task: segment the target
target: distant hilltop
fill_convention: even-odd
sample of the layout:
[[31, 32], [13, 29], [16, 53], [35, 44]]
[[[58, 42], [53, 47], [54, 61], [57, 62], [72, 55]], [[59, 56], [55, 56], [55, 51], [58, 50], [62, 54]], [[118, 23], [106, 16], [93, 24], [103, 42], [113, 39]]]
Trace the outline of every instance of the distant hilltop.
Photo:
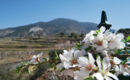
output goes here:
[[0, 37], [23, 37], [28, 36], [37, 30], [43, 30], [42, 33], [43, 34], [48, 36], [49, 35], [54, 35], [62, 33], [67, 34], [74, 33], [78, 34], [87, 33], [91, 30], [93, 30], [97, 29], [97, 25], [96, 23], [88, 22], [80, 22], [75, 20], [62, 18], [59, 18], [52, 20], [48, 22], [39, 22], [35, 23], [22, 26], [18, 26], [13, 28], [9, 28], [0, 30]]
[[[37, 31], [39, 31], [37, 30], [41, 31], [43, 32], [39, 34], [41, 34], [45, 35], [43, 36], [56, 35], [61, 33], [68, 34], [74, 33], [79, 34], [85, 34], [92, 30], [96, 30], [97, 29], [97, 25], [96, 23], [88, 22], [80, 22], [75, 20], [62, 18], [58, 18], [47, 22], [39, 22], [31, 24], [20, 26], [15, 27], [13, 28], [1, 29], [0, 32], [0, 37], [27, 37], [31, 35]], [[118, 30], [118, 32], [123, 33], [124, 33], [125, 36], [130, 36], [130, 30], [129, 28], [127, 29], [122, 29]], [[112, 29], [111, 29], [111, 31], [116, 31]]]
[[117, 31], [120, 33], [124, 33], [125, 36], [127, 36], [125, 37], [130, 36], [130, 28], [124, 28], [126, 29], [121, 29]]

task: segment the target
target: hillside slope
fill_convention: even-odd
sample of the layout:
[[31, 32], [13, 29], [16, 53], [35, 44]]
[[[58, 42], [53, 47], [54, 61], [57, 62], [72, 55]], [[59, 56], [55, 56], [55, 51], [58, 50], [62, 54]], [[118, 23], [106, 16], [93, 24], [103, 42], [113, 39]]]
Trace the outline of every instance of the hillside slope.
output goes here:
[[62, 32], [66, 34], [75, 33], [79, 34], [83, 33], [87, 33], [91, 30], [94, 30], [98, 28], [96, 27], [97, 25], [96, 23], [86, 22], [79, 22], [74, 20], [62, 18], [57, 18], [59, 19], [55, 19], [51, 21], [47, 22], [39, 22], [35, 23], [22, 26], [18, 26], [13, 28], [11, 28], [0, 30], [0, 37], [19, 37], [17, 36], [21, 37], [28, 36], [29, 34], [29, 30], [34, 27], [39, 27], [43, 29], [43, 34], [48, 35], [53, 35], [58, 34]]

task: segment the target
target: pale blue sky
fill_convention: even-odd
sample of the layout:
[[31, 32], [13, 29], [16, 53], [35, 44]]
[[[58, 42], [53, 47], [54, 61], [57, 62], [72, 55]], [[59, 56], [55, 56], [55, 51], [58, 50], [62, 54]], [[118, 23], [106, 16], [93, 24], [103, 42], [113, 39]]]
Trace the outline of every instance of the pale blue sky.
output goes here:
[[0, 29], [11, 27], [14, 27], [27, 24], [34, 23], [40, 21], [48, 21], [52, 20], [56, 18], [68, 18], [80, 21], [87, 22], [92, 22], [99, 23], [100, 21], [101, 11], [104, 10], [107, 12], [108, 20], [113, 26], [114, 29], [125, 28], [130, 28], [130, 0], [0, 0]]

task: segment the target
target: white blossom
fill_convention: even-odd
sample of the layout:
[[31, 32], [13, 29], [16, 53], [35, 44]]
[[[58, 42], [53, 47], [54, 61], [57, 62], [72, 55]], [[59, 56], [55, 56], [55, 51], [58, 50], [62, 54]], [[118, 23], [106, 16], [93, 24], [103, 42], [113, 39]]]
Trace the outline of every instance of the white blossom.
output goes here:
[[100, 52], [100, 51], [104, 50], [108, 47], [108, 43], [107, 40], [104, 39], [104, 34], [100, 33], [95, 37], [95, 39], [92, 46], [96, 48], [96, 50]]
[[95, 59], [93, 57], [91, 53], [88, 53], [88, 58], [84, 57], [79, 57], [78, 61], [80, 69], [79, 71], [75, 71], [74, 74], [74, 79], [77, 80], [83, 80], [88, 77], [91, 72], [92, 72], [92, 70], [96, 68], [96, 67], [94, 63], [95, 63]]
[[43, 57], [43, 53], [41, 53], [37, 55], [33, 55], [32, 59], [30, 60], [30, 64], [37, 64], [43, 62], [42, 55]]
[[123, 49], [125, 47], [125, 43], [121, 41], [125, 38], [124, 37], [123, 34], [116, 34], [110, 33], [110, 34], [106, 36], [106, 38], [108, 42], [108, 48], [113, 50], [114, 49]]
[[[123, 49], [125, 47], [125, 43], [121, 41], [124, 40], [124, 35], [120, 33], [116, 34], [116, 33], [109, 32], [109, 30], [106, 30], [105, 27], [101, 27], [100, 29], [96, 31], [92, 31], [87, 34], [86, 35], [83, 41], [81, 41], [85, 44], [82, 44], [82, 48], [79, 50], [74, 49], [76, 48], [71, 49], [70, 51], [64, 50], [64, 53], [59, 55], [61, 62], [58, 66], [60, 69], [64, 67], [65, 69], [69, 70], [73, 70], [74, 75], [74, 79], [77, 80], [83, 80], [88, 77], [96, 77], [97, 80], [118, 80], [117, 76], [120, 74], [127, 75], [129, 75], [130, 74], [130, 70], [128, 65], [124, 64], [122, 64], [122, 60], [116, 57], [112, 57], [111, 53], [112, 54], [115, 54], [115, 51], [119, 49]], [[95, 60], [93, 56], [93, 55], [95, 56], [99, 55], [98, 56], [96, 59], [96, 62]], [[86, 54], [88, 54], [88, 57], [86, 57]], [[115, 71], [115, 73], [113, 72], [111, 71]], [[102, 60], [101, 58], [102, 56]], [[89, 53], [90, 52], [92, 53]]]
[[100, 70], [92, 75], [94, 78], [95, 76], [97, 80], [105, 80], [103, 79], [108, 80], [113, 80], [110, 78], [116, 79], [114, 80], [118, 80], [117, 76], [109, 72], [111, 66], [110, 63], [110, 59], [107, 57], [103, 58], [103, 59], [102, 63], [99, 56], [96, 61], [99, 69]]
[[130, 76], [130, 67], [126, 64], [121, 64], [118, 66], [117, 64], [115, 69], [116, 73], [115, 72], [116, 75], [123, 74], [125, 76]]
[[70, 51], [64, 50], [64, 53], [59, 55], [60, 58], [62, 63], [63, 63], [64, 68], [68, 69], [72, 67], [74, 67], [72, 66], [77, 64], [77, 60], [80, 56], [84, 56], [83, 55], [79, 50], [71, 49]]

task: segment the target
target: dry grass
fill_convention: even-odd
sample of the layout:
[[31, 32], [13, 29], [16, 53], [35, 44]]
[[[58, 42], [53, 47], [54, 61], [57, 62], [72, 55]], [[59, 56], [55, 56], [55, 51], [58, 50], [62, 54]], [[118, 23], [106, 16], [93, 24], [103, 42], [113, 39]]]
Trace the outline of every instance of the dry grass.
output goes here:
[[[36, 54], [40, 53], [41, 52], [45, 53], [45, 56], [47, 56], [48, 51], [55, 49], [62, 49], [66, 48], [65, 46], [67, 45], [68, 46], [65, 42], [70, 39], [63, 37], [65, 38], [59, 38], [52, 37], [48, 38], [43, 38], [39, 40], [35, 41], [33, 41], [28, 39], [16, 40], [18, 41], [14, 40], [13, 40], [10, 38], [0, 39], [0, 80], [9, 80], [7, 79], [12, 80], [10, 79], [16, 80], [16, 76], [17, 78], [18, 76], [13, 70], [13, 72], [9, 70], [12, 70], [12, 68], [15, 68], [17, 63], [19, 63], [25, 61], [30, 60], [33, 55]], [[62, 48], [61, 46], [62, 44]], [[63, 44], [64, 43], [66, 44]], [[70, 47], [67, 47], [68, 48]]]

